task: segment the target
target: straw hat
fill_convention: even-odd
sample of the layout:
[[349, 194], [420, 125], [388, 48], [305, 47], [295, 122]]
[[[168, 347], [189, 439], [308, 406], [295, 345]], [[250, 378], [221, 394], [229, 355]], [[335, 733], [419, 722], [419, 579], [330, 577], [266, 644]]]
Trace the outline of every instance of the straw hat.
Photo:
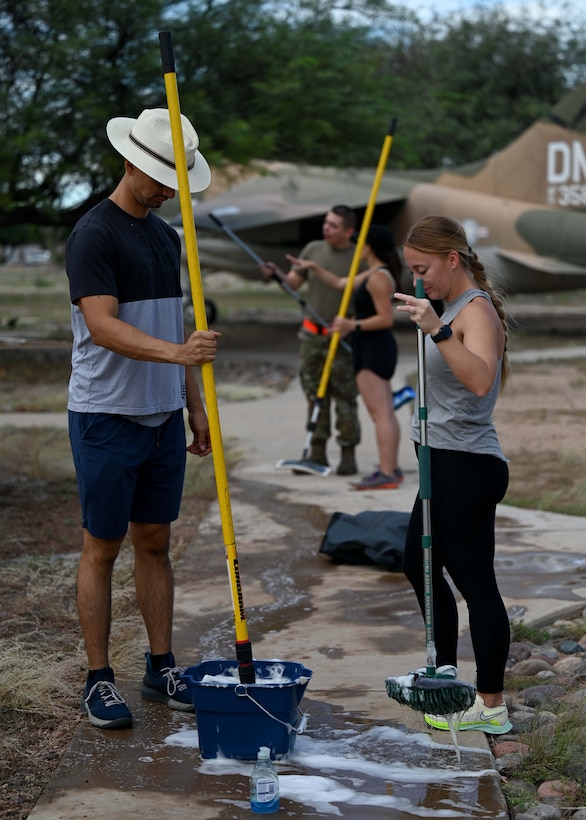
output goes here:
[[[167, 109], [145, 109], [138, 118], [117, 117], [110, 120], [106, 127], [107, 136], [114, 148], [126, 159], [146, 174], [165, 186], [178, 190], [178, 183], [169, 113]], [[181, 113], [182, 128], [190, 189], [192, 193], [201, 191], [208, 187], [211, 179], [211, 172], [203, 155], [197, 150], [199, 143], [198, 135], [187, 118]]]

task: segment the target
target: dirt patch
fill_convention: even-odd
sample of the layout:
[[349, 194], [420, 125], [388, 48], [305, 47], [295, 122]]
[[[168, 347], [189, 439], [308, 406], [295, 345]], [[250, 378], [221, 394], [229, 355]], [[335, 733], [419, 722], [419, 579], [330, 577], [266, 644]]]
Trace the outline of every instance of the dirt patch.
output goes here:
[[583, 433], [586, 420], [586, 361], [514, 365], [511, 381], [497, 403], [494, 417], [502, 447], [509, 459], [510, 482], [506, 501], [511, 504], [571, 514], [586, 515], [586, 438]]

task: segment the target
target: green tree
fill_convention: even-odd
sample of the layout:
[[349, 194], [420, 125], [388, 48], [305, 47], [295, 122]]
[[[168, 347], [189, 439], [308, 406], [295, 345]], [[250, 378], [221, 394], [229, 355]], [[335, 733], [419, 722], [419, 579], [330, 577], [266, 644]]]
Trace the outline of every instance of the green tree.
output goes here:
[[[144, 0], [138, 15], [135, 0], [120, 0], [115, 4], [101, 0], [0, 0], [0, 97], [5, 115], [0, 127], [0, 229], [23, 223], [69, 225], [111, 189], [120, 173], [120, 161], [106, 141], [104, 126], [108, 118], [119, 113], [138, 114], [145, 106], [166, 105], [156, 31], [172, 29], [182, 107], [199, 129], [202, 149], [213, 164], [228, 161], [247, 162], [256, 157], [334, 164], [370, 164], [375, 157], [392, 109], [388, 93], [378, 95], [375, 63], [369, 58], [367, 18], [358, 26], [354, 16], [335, 22], [333, 15], [348, 9], [350, 4], [300, 0], [283, 13], [281, 4], [259, 0]], [[358, 10], [375, 13], [388, 6], [385, 0], [361, 0]], [[85, 200], [76, 208], [65, 208], [73, 192], [86, 191]], [[374, 136], [368, 137], [370, 119]]]
[[507, 145], [534, 121], [544, 114], [575, 84], [586, 77], [586, 50], [575, 29], [580, 27], [575, 17], [560, 12], [558, 19], [545, 15], [539, 20], [511, 16], [505, 8], [480, 6], [462, 17], [439, 19], [421, 27], [415, 39], [405, 41], [393, 52], [392, 59], [402, 78], [400, 107], [403, 128], [418, 137], [410, 140], [410, 164], [415, 167], [437, 167], [443, 164], [460, 164], [483, 158]]
[[106, 120], [115, 112], [124, 111], [132, 115], [151, 103], [161, 104], [160, 65], [155, 48], [147, 48], [165, 6], [160, 0], [142, 0], [139, 14], [134, 0], [29, 0], [0, 0], [0, 102], [3, 113], [0, 129], [0, 226], [11, 226], [25, 222], [46, 224], [72, 222], [78, 217], [77, 211], [63, 213], [62, 207], [71, 191], [83, 184], [88, 192], [85, 207], [102, 197], [120, 171], [120, 164], [108, 149], [104, 128]]
[[[175, 41], [184, 110], [192, 111], [202, 135], [202, 148], [212, 137], [207, 153], [215, 163], [223, 160], [245, 162], [258, 158], [332, 165], [367, 165], [375, 161], [393, 109], [392, 88], [381, 88], [377, 57], [371, 47], [373, 36], [367, 17], [335, 18], [331, 2], [302, 2], [289, 4], [286, 17], [274, 2], [252, 3], [248, 0], [232, 0], [226, 3], [190, 3], [177, 29]], [[391, 8], [382, 0], [363, 1], [362, 7], [372, 6], [373, 13], [381, 7]], [[198, 32], [197, 43], [193, 41], [192, 31]]]

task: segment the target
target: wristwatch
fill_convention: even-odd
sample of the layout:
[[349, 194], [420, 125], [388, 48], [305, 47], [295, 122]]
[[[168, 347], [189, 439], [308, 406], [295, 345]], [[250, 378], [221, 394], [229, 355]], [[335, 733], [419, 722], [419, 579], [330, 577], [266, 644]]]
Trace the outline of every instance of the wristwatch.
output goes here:
[[442, 341], [450, 338], [453, 334], [452, 330], [449, 325], [443, 325], [438, 332], [438, 333], [433, 336], [431, 336], [431, 340], [436, 344]]
[[355, 321], [355, 323], [354, 330], [360, 332], [362, 328], [360, 321]]

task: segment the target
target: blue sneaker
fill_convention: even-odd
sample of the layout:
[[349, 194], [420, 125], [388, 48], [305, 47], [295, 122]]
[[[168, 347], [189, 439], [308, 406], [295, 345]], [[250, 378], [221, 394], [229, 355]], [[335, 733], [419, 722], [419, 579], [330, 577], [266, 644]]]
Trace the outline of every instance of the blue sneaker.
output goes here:
[[162, 667], [159, 671], [155, 671], [152, 666], [151, 653], [146, 653], [146, 670], [141, 688], [141, 697], [146, 700], [160, 702], [175, 710], [189, 712], [194, 711], [191, 689], [183, 676], [183, 669], [177, 667], [172, 653], [168, 654], [169, 664]]
[[410, 385], [406, 385], [398, 391], [393, 393], [393, 408], [396, 410], [415, 398], [416, 392]]
[[131, 712], [114, 684], [114, 674], [112, 668], [108, 667], [100, 672], [100, 678], [93, 683], [87, 683], [81, 705], [82, 710], [87, 714], [90, 724], [103, 729], [117, 729], [131, 726], [133, 720]]

